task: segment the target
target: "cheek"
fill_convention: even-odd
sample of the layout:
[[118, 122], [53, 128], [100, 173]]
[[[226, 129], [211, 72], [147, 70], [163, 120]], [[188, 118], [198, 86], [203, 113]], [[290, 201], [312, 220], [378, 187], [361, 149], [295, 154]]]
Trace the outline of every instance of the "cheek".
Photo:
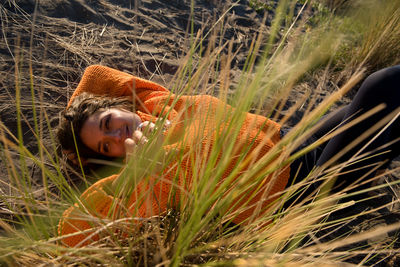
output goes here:
[[87, 127], [83, 128], [82, 129], [79, 136], [82, 143], [89, 148], [94, 151], [97, 151], [97, 144], [99, 143], [100, 139], [100, 134], [95, 130], [94, 129], [95, 126], [85, 126]]
[[120, 157], [124, 157], [125, 155], [125, 147], [123, 142], [119, 147], [119, 155]]
[[124, 144], [118, 143], [119, 144], [114, 144], [112, 149], [112, 153], [110, 153], [111, 155], [109, 156], [116, 157], [125, 157], [125, 148]]

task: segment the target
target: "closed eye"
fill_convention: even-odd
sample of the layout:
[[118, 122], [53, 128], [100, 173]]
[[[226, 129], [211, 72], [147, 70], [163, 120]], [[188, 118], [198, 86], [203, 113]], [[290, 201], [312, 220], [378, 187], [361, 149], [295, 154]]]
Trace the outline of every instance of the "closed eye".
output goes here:
[[108, 153], [109, 151], [109, 143], [103, 143], [103, 149], [104, 153]]
[[104, 122], [105, 128], [105, 129], [109, 130], [110, 128], [111, 114], [109, 115], [105, 118], [105, 124]]

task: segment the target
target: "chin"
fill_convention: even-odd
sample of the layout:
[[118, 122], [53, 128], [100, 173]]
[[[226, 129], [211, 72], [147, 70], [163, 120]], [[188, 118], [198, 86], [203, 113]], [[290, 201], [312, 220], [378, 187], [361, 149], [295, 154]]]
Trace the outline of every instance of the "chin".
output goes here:
[[133, 126], [134, 124], [135, 130], [139, 125], [141, 122], [142, 124], [142, 121], [140, 117], [135, 113], [134, 112], [133, 122], [134, 120]]

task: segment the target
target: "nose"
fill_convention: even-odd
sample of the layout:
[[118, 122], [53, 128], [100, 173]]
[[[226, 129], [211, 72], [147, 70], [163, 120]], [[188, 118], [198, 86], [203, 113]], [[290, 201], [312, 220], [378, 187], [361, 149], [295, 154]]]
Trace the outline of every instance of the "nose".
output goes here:
[[115, 129], [117, 130], [109, 131], [105, 133], [106, 137], [113, 141], [119, 143], [117, 142], [121, 142], [122, 140], [121, 130], [119, 129]]

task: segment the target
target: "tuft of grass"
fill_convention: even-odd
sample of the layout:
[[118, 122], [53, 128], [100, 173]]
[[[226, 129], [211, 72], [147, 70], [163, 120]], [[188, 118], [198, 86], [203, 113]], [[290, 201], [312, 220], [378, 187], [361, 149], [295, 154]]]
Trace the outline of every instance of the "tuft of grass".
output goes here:
[[378, 3], [375, 1], [350, 1], [349, 6], [345, 11], [339, 12], [343, 15], [341, 29], [347, 35], [338, 53], [337, 59], [339, 67], [346, 68], [351, 72], [360, 66], [368, 67], [369, 72], [375, 71], [385, 67], [398, 64], [400, 59], [400, 1], [397, 0], [393, 1], [383, 1]]
[[266, 1], [254, 0], [250, 0], [249, 2], [249, 6], [255, 10], [255, 11], [259, 12], [270, 11], [274, 10], [274, 2], [272, 1]]

